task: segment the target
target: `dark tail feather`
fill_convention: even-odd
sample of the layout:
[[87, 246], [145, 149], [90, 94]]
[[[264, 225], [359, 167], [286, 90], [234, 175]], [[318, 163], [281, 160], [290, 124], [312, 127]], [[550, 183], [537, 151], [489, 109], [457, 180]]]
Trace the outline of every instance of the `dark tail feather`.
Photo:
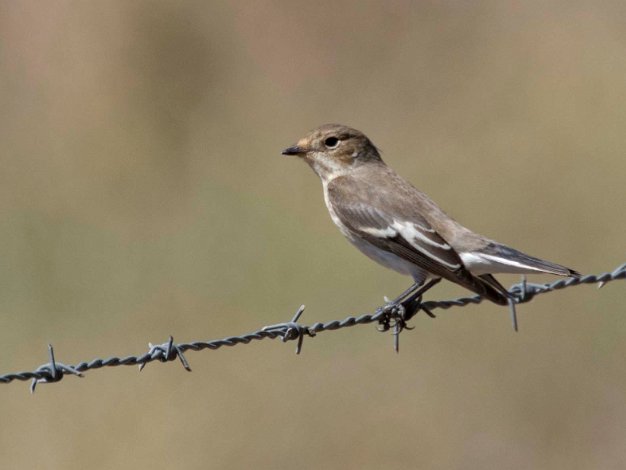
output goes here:
[[561, 265], [534, 257], [507, 246], [495, 243], [491, 243], [481, 251], [484, 253], [502, 259], [503, 265], [508, 260], [527, 266], [532, 269], [550, 274], [580, 278], [581, 274], [576, 271]]
[[461, 279], [457, 279], [456, 282], [485, 298], [499, 305], [508, 305], [508, 301], [512, 296], [492, 275], [486, 274], [479, 276], [474, 276], [467, 272], [466, 273], [468, 274]]
[[[513, 297], [504, 286], [503, 286], [490, 274], [479, 275], [479, 277], [482, 281], [496, 292], [499, 296], [497, 299], [487, 296], [488, 299], [492, 301], [501, 305], [505, 305], [508, 304], [508, 300]], [[504, 300], [501, 298], [504, 297]]]

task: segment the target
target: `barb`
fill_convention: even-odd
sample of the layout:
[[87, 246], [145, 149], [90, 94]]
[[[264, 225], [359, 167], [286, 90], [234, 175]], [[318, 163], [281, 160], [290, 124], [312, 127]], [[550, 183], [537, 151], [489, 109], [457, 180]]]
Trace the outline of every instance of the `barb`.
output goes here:
[[[450, 300], [431, 301], [421, 302], [422, 294], [435, 283], [430, 283], [420, 288], [414, 286], [397, 298], [376, 309], [374, 313], [348, 317], [342, 320], [336, 320], [325, 323], [315, 323], [309, 326], [297, 323], [304, 311], [304, 305], [298, 309], [291, 321], [269, 326], [247, 334], [214, 340], [185, 343], [175, 343], [171, 336], [166, 343], [154, 345], [149, 343], [149, 351], [139, 356], [113, 357], [68, 365], [56, 361], [53, 347], [49, 344], [49, 362], [31, 371], [20, 372], [0, 375], [0, 383], [32, 380], [31, 391], [34, 392], [37, 384], [60, 382], [67, 374], [82, 377], [82, 372], [95, 369], [125, 365], [139, 366], [141, 371], [146, 364], [157, 361], [168, 362], [178, 359], [186, 370], [192, 371], [184, 355], [186, 351], [216, 350], [224, 346], [234, 346], [262, 340], [280, 338], [284, 342], [297, 339], [296, 353], [300, 354], [305, 336], [314, 337], [317, 333], [336, 330], [363, 324], [379, 323], [382, 332], [392, 330], [396, 352], [399, 348], [399, 335], [405, 329], [410, 329], [406, 323], [416, 314], [421, 311], [434, 318], [433, 310], [446, 309], [480, 303], [483, 299], [479, 296], [464, 297]], [[566, 278], [543, 284], [528, 283], [525, 279], [511, 287], [510, 292], [515, 298], [512, 306], [530, 301], [537, 295], [583, 284], [598, 284], [599, 288], [612, 281], [626, 279], [626, 262], [613, 271], [595, 275], [586, 275], [580, 278]]]
[[307, 335], [311, 337], [315, 337], [315, 332], [310, 331], [308, 327], [300, 325], [297, 322], [300, 317], [304, 312], [305, 306], [301, 305], [290, 322], [281, 323], [269, 326], [263, 327], [261, 331], [266, 332], [274, 332], [281, 336], [283, 342], [284, 342], [298, 338], [298, 342], [296, 348], [296, 354], [300, 354], [302, 347], [304, 335]]

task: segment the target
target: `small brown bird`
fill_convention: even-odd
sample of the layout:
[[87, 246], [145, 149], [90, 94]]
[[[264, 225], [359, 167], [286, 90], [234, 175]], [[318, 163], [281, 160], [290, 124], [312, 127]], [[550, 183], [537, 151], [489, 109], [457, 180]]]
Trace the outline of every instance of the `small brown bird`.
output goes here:
[[443, 278], [456, 283], [498, 304], [506, 305], [511, 294], [491, 275], [497, 273], [543, 273], [579, 277], [579, 273], [566, 267], [530, 256], [477, 234], [461, 225], [445, 213], [426, 195], [410, 184], [384, 163], [376, 146], [360, 131], [339, 124], [328, 124], [315, 129], [295, 144], [283, 151], [283, 155], [295, 155], [306, 161], [322, 181], [325, 202], [332, 219], [346, 238], [366, 255], [384, 266], [412, 277], [417, 285], [422, 285], [430, 278]]

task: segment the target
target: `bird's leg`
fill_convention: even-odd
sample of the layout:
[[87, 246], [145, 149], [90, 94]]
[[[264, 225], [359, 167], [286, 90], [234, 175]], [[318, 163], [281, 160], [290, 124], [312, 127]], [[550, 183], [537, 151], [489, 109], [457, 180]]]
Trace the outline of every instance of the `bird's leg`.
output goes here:
[[[385, 301], [385, 306], [383, 307], [385, 314], [379, 321], [380, 326], [379, 331], [383, 332], [389, 330], [392, 326], [395, 328], [397, 321], [403, 317], [406, 310], [402, 301], [407, 299], [423, 285], [423, 282], [421, 283], [416, 282], [398, 296], [392, 300], [388, 299], [385, 295], [384, 299]], [[393, 318], [393, 326], [392, 324], [392, 316]]]
[[396, 305], [400, 303], [404, 299], [414, 292], [418, 290], [423, 284], [424, 283], [413, 283], [409, 288], [404, 291], [398, 296], [392, 300], [389, 300], [386, 296], [385, 298], [386, 304], [389, 305]]
[[392, 301], [388, 301], [384, 309], [386, 313], [379, 321], [380, 326], [379, 331], [387, 331], [393, 328], [393, 332], [396, 338], [395, 343], [395, 350], [398, 351], [399, 347], [399, 334], [404, 328], [411, 329], [406, 322], [412, 318], [421, 308], [430, 316], [434, 319], [434, 315], [428, 310], [421, 306], [421, 302], [423, 294], [435, 285], [440, 282], [441, 278], [433, 278], [429, 282], [418, 284], [416, 283]]
[[[417, 301], [416, 307], [419, 306], [423, 294], [439, 282], [440, 282], [441, 278], [435, 278], [426, 283], [415, 283], [410, 287], [394, 299], [390, 300], [385, 297], [387, 308], [399, 307], [402, 306], [406, 310], [409, 306]], [[407, 319], [411, 318], [416, 312], [415, 310]], [[429, 316], [434, 317], [431, 312], [427, 312]]]
[[424, 308], [421, 304], [423, 294], [440, 282], [442, 278], [434, 278], [424, 284], [419, 285], [417, 289], [413, 291], [403, 300], [401, 300], [401, 305], [403, 309], [402, 316], [402, 320], [405, 322], [411, 319], [420, 309], [424, 310], [426, 314], [432, 318], [435, 318], [435, 315], [427, 309]]

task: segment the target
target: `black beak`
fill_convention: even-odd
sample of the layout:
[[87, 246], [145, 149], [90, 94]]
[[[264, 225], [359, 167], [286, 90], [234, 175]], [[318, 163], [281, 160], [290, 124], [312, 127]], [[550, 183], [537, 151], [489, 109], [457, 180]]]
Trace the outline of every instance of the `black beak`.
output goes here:
[[284, 155], [300, 155], [306, 153], [305, 149], [296, 145], [294, 145], [289, 147], [282, 151], [283, 156]]

